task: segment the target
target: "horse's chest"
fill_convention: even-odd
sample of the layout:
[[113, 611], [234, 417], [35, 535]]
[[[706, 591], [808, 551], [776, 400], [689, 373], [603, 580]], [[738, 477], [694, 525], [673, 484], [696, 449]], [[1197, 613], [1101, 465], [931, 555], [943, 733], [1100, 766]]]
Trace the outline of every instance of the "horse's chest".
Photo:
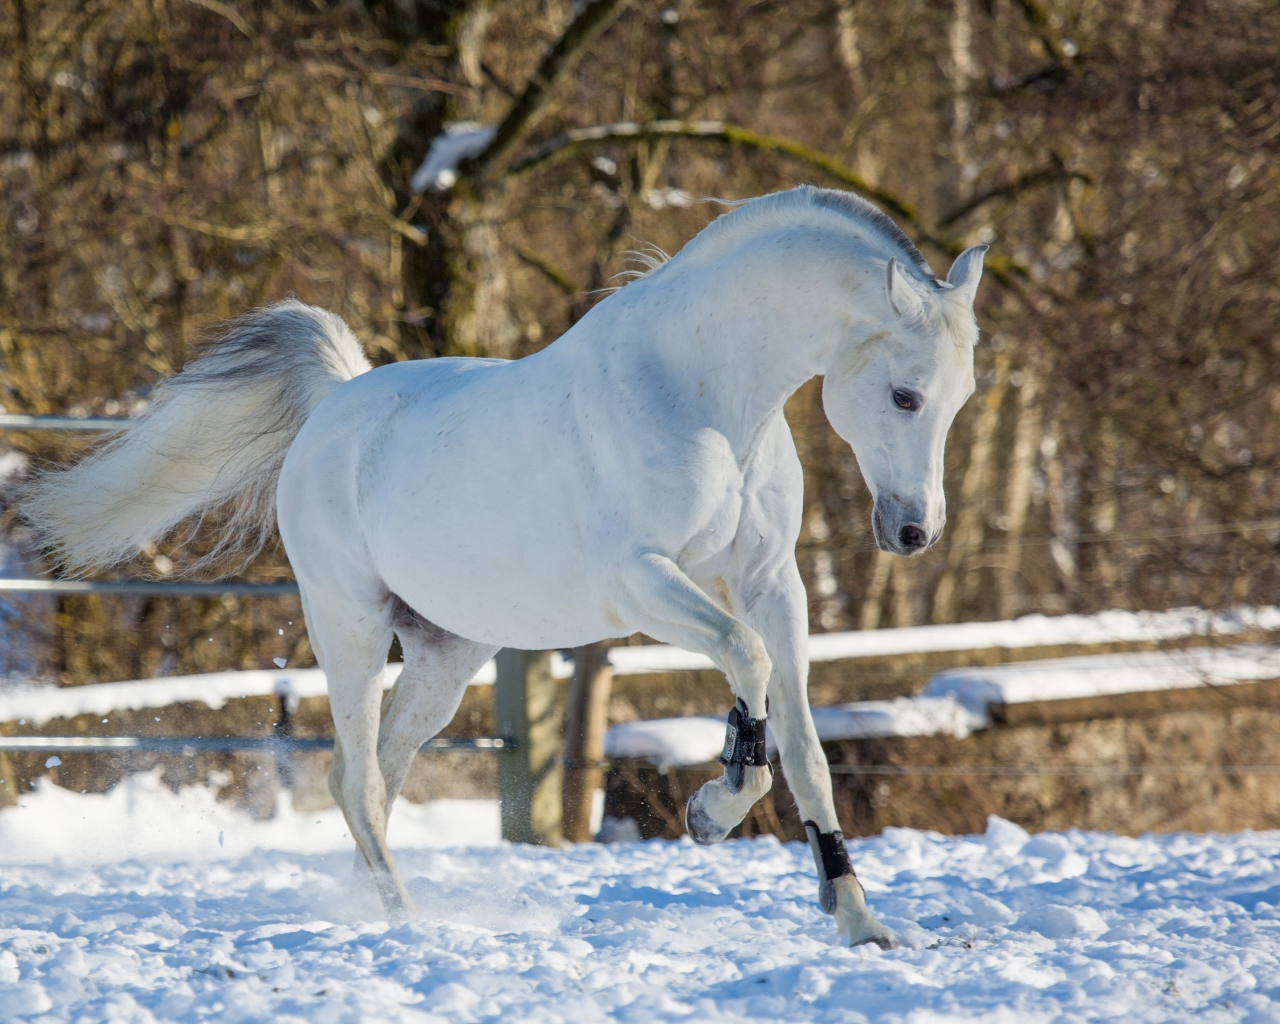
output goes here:
[[733, 495], [714, 508], [706, 520], [687, 540], [681, 553], [680, 562], [686, 564], [695, 564], [712, 559], [728, 550], [736, 537], [741, 516], [742, 501], [740, 495]]
[[730, 453], [713, 450], [700, 452], [702, 456], [692, 467], [692, 486], [683, 524], [680, 562], [686, 565], [707, 561], [728, 550], [737, 535], [744, 505], [742, 473]]

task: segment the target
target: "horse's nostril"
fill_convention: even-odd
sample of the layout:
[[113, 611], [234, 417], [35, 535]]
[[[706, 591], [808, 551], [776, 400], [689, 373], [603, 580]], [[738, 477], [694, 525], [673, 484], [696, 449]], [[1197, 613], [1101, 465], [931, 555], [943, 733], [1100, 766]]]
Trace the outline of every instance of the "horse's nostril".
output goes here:
[[901, 528], [900, 535], [900, 542], [905, 549], [912, 550], [922, 548], [926, 545], [927, 539], [921, 528], [913, 524], [909, 524]]

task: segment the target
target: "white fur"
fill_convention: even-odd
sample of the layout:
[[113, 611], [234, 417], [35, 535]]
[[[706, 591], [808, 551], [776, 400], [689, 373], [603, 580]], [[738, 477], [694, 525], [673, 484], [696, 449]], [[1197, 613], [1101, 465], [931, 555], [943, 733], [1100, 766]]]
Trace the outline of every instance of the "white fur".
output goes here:
[[[446, 721], [469, 675], [498, 647], [563, 648], [638, 631], [712, 658], [753, 717], [764, 717], [766, 695], [783, 766], [803, 816], [824, 831], [838, 829], [830, 778], [807, 704], [807, 600], [793, 554], [802, 515], [802, 474], [782, 405], [806, 379], [824, 374], [824, 403], [834, 428], [852, 445], [873, 495], [877, 538], [893, 551], [906, 524], [936, 538], [945, 517], [941, 457], [949, 423], [972, 390], [973, 299], [981, 250], [960, 256], [954, 281], [941, 282], [898, 228], [867, 204], [840, 193], [802, 188], [748, 202], [714, 222], [681, 252], [603, 301], [554, 344], [522, 361], [442, 359], [385, 366], [335, 387], [303, 422], [278, 478], [278, 526], [299, 581], [312, 645], [326, 673], [339, 745], [331, 785], [390, 913], [406, 913], [410, 903], [385, 844], [386, 814], [416, 746]], [[166, 450], [159, 469], [136, 457], [69, 476], [60, 493], [87, 504], [86, 485], [114, 500], [101, 514], [76, 513], [78, 565], [87, 565], [98, 551], [118, 553], [205, 496], [229, 496], [234, 478], [256, 485], [264, 475], [232, 470], [223, 487], [202, 483], [181, 501], [168, 495], [173, 480], [210, 479], [205, 447], [182, 448], [150, 430], [146, 442]], [[751, 769], [740, 794], [716, 780], [694, 796], [702, 811], [727, 832], [767, 788], [767, 769]], [[848, 942], [889, 941], [852, 877], [837, 881], [837, 925]], [[393, 631], [404, 641], [407, 665], [393, 697], [382, 709], [379, 679]], [[233, 392], [217, 429], [236, 432], [235, 417], [265, 414], [258, 391]], [[907, 387], [923, 400], [917, 412], [894, 407], [892, 392]], [[150, 518], [122, 507], [131, 501], [167, 510]], [[906, 317], [894, 309], [891, 293], [911, 306]], [[178, 417], [175, 426], [191, 435], [190, 418]], [[99, 527], [112, 539], [80, 538]]]

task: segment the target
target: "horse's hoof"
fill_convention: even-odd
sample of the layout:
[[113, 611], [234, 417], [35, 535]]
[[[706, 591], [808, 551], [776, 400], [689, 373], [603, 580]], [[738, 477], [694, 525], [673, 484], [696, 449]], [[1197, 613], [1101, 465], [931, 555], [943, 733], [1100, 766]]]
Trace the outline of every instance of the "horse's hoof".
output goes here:
[[418, 915], [418, 910], [410, 898], [402, 898], [397, 894], [391, 897], [383, 896], [384, 911], [387, 917], [388, 923], [394, 926], [406, 923]]
[[865, 898], [861, 885], [852, 873], [835, 878], [830, 885], [837, 902], [833, 909], [839, 934], [849, 947], [872, 943], [885, 951], [898, 948], [899, 944], [891, 931], [879, 921], [866, 905]]
[[895, 949], [900, 948], [900, 944], [896, 940], [890, 933], [885, 932], [880, 934], [871, 935], [850, 943], [851, 946], [867, 944], [873, 944], [885, 951], [889, 951]]
[[841, 935], [849, 947], [873, 944], [886, 951], [900, 948], [900, 945], [892, 933], [878, 921], [868, 915], [868, 919], [856, 922], [850, 922], [840, 929]]
[[685, 813], [685, 823], [688, 834], [696, 844], [707, 846], [714, 845], [723, 841], [727, 836], [730, 829], [723, 828], [708, 814], [699, 798], [701, 794], [700, 790], [692, 795], [687, 802]]

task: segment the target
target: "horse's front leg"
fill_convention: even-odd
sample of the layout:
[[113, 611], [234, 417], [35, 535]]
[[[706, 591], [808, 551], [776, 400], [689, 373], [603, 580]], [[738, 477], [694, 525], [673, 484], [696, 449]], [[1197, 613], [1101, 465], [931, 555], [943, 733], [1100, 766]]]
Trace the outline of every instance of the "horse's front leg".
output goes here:
[[692, 838], [705, 846], [723, 840], [772, 785], [772, 773], [764, 753], [766, 694], [771, 666], [764, 642], [755, 631], [720, 608], [668, 558], [654, 553], [645, 553], [632, 560], [624, 571], [620, 611], [627, 624], [659, 640], [708, 656], [725, 674], [738, 701], [730, 717], [729, 737], [721, 761], [726, 767], [723, 776], [704, 785], [690, 798], [686, 810], [686, 825]]
[[756, 592], [745, 617], [760, 632], [773, 662], [768, 687], [772, 728], [788, 784], [795, 796], [812, 849], [819, 878], [819, 899], [824, 910], [834, 915], [841, 935], [851, 946], [871, 941], [887, 949], [895, 944], [891, 933], [867, 908], [864, 892], [849, 860], [835, 810], [829, 767], [813, 723], [807, 698], [808, 640], [806, 593], [794, 559]]

